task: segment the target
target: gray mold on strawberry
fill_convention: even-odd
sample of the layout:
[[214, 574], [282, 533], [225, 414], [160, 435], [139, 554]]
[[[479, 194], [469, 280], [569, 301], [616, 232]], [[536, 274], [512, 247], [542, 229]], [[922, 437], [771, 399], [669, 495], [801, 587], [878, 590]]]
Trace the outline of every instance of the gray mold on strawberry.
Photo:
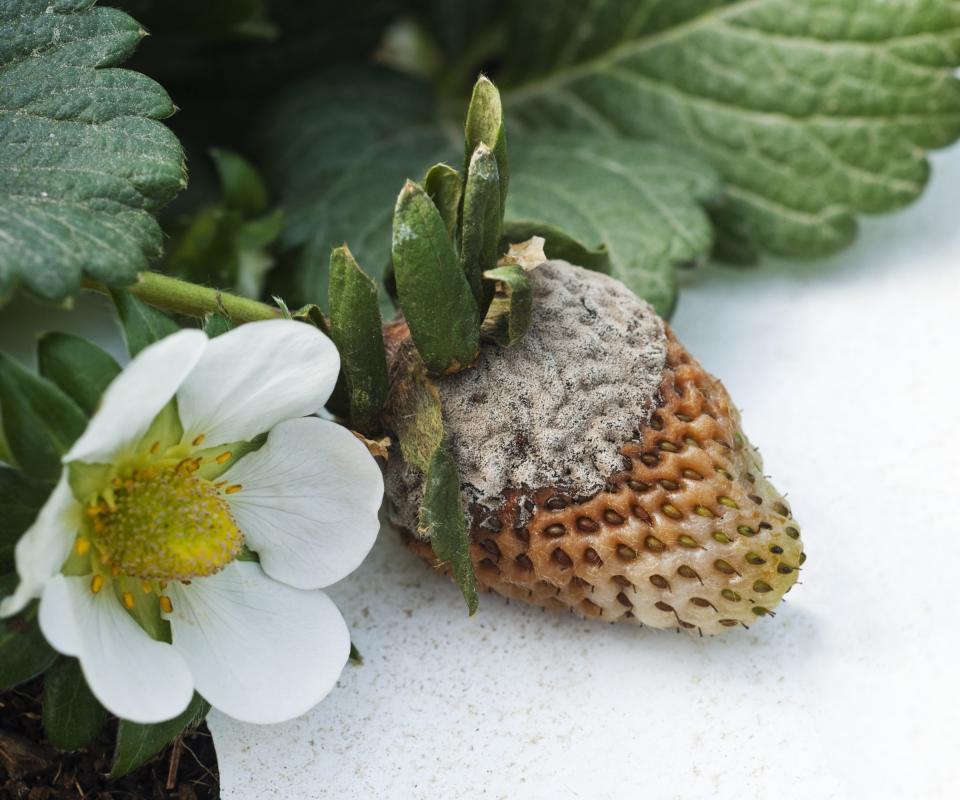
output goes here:
[[[562, 262], [545, 262], [530, 274], [534, 299], [534, 317], [526, 336], [512, 348], [485, 345], [474, 367], [437, 381], [446, 429], [452, 433], [452, 448], [468, 501], [493, 509], [503, 504], [503, 488], [563, 486], [573, 495], [588, 496], [600, 491], [609, 475], [623, 466], [620, 450], [625, 435], [635, 434], [656, 407], [656, 396], [666, 356], [666, 339], [663, 323], [651, 307], [617, 280]], [[421, 477], [414, 467], [393, 465], [387, 479], [395, 484], [392, 494], [400, 499], [397, 523], [415, 528]]]
[[[761, 459], [741, 431], [739, 416], [722, 384], [703, 370], [649, 307], [611, 278], [558, 262], [549, 262], [534, 273], [536, 323], [513, 349], [486, 348], [476, 369], [439, 381], [445, 424], [459, 462], [470, 528], [471, 556], [479, 586], [516, 599], [610, 621], [622, 620], [711, 634], [768, 616], [795, 582], [804, 559], [799, 529], [785, 500], [763, 474]], [[411, 548], [439, 568], [429, 543], [416, 538], [422, 475], [397, 453], [386, 466], [390, 518], [406, 535]]]

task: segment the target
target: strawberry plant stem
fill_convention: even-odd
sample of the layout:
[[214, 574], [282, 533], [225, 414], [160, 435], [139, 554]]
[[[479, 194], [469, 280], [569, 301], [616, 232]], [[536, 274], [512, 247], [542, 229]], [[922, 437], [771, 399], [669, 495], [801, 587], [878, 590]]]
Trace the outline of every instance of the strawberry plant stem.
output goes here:
[[[190, 316], [201, 317], [211, 313], [221, 313], [236, 324], [281, 317], [282, 313], [279, 308], [254, 300], [153, 272], [141, 272], [136, 283], [126, 288], [140, 300], [161, 309]], [[85, 288], [109, 294], [107, 287], [95, 281], [85, 280]]]

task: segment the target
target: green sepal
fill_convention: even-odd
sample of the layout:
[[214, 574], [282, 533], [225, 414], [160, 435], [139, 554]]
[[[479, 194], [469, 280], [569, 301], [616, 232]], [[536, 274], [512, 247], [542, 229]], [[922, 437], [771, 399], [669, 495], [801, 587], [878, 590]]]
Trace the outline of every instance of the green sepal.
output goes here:
[[116, 469], [112, 464], [88, 463], [77, 461], [71, 461], [67, 466], [68, 483], [73, 497], [84, 503], [93, 498], [109, 483]]
[[6, 439], [16, 463], [24, 472], [32, 477], [54, 481], [61, 473], [61, 458], [86, 427], [87, 417], [77, 404], [52, 382], [36, 375], [5, 355], [0, 354], [0, 407]]
[[[247, 441], [239, 441], [218, 445], [214, 447], [193, 451], [192, 456], [202, 458], [203, 462], [195, 474], [200, 478], [210, 481], [215, 481], [231, 468], [244, 456], [259, 449], [267, 441], [268, 433], [262, 433]], [[217, 460], [217, 456], [228, 451], [232, 456], [221, 464]]]
[[[0, 619], [0, 690], [4, 690], [24, 682], [46, 671], [57, 657], [57, 653], [48, 645], [37, 623], [38, 602], [34, 601], [18, 614], [6, 619]], [[17, 575], [0, 576], [0, 598], [5, 597], [13, 592], [18, 582]]]
[[[326, 408], [336, 416], [345, 419], [349, 416], [350, 410], [349, 392], [345, 375], [342, 370], [338, 375], [334, 389], [326, 404]], [[330, 321], [317, 304], [310, 303], [290, 314], [290, 318], [312, 325], [331, 338], [331, 326]], [[282, 303], [281, 299], [274, 297], [275, 302]]]
[[502, 213], [500, 205], [500, 182], [497, 162], [492, 152], [486, 145], [481, 143], [477, 147], [470, 161], [464, 194], [461, 235], [461, 260], [481, 315], [484, 315], [493, 297], [493, 284], [483, 284], [483, 272], [494, 267], [497, 263]]
[[387, 415], [389, 425], [397, 435], [404, 459], [425, 473], [435, 452], [442, 444], [444, 433], [440, 396], [415, 348], [405, 343], [399, 352], [393, 366], [391, 386], [387, 402]]
[[461, 590], [471, 616], [477, 611], [478, 603], [475, 576], [470, 555], [470, 547], [465, 514], [461, 495], [459, 474], [448, 445], [445, 441], [440, 447], [436, 448], [425, 475], [423, 497], [419, 511], [418, 533], [428, 539], [439, 561], [448, 565], [455, 581]]
[[422, 186], [437, 208], [445, 224], [451, 241], [456, 243], [459, 218], [459, 210], [463, 189], [463, 185], [460, 173], [450, 165], [443, 163], [433, 165], [427, 172]]
[[330, 261], [329, 295], [330, 323], [330, 335], [340, 354], [342, 375], [344, 375], [349, 396], [349, 417], [352, 428], [364, 433], [374, 433], [380, 429], [380, 418], [389, 388], [386, 357], [376, 283], [362, 271], [346, 245], [333, 249]]
[[[170, 643], [172, 639], [171, 623], [163, 618], [158, 600], [155, 594], [143, 597], [134, 604], [133, 608], [125, 609], [126, 613], [135, 620], [140, 627], [154, 640]], [[128, 576], [117, 576], [111, 583], [111, 588], [115, 595], [117, 604], [122, 604], [124, 592], [130, 592], [136, 596], [141, 592], [140, 579]], [[69, 564], [64, 570], [65, 574], [69, 571]]]
[[181, 442], [184, 431], [179, 416], [176, 396], [174, 396], [157, 414], [137, 445], [137, 451], [150, 450], [155, 444], [158, 450], [164, 450]]
[[178, 330], [177, 324], [169, 317], [158, 310], [143, 303], [127, 290], [111, 290], [111, 294], [117, 309], [130, 355], [135, 356], [146, 347]]
[[234, 326], [232, 322], [225, 316], [219, 313], [211, 313], [205, 318], [203, 330], [206, 335], [211, 339], [230, 331]]
[[544, 237], [544, 251], [548, 259], [559, 259], [594, 271], [610, 274], [610, 253], [604, 244], [594, 248], [588, 247], [563, 230], [554, 226], [539, 222], [510, 220], [504, 223], [502, 231], [503, 238], [506, 242], [513, 243], [525, 242], [534, 236]]
[[123, 776], [147, 762], [187, 729], [200, 724], [206, 716], [210, 708], [209, 704], [201, 697], [195, 693], [187, 709], [174, 719], [154, 724], [142, 724], [120, 719], [118, 727], [116, 744], [109, 779], [114, 780]]
[[350, 662], [358, 666], [363, 666], [363, 657], [361, 653], [354, 643], [351, 641], [349, 656], [348, 657]]
[[[329, 321], [321, 308], [316, 303], [310, 303], [292, 312], [287, 309], [289, 318], [312, 325], [329, 337], [330, 334], [330, 326]], [[280, 298], [273, 298], [277, 303], [284, 303]]]
[[496, 158], [499, 176], [501, 220], [506, 207], [509, 178], [509, 167], [501, 98], [496, 86], [485, 76], [481, 75], [475, 83], [466, 117], [464, 132], [465, 146], [465, 170], [469, 170], [469, 165], [477, 146], [482, 143], [490, 149]]
[[111, 355], [88, 340], [67, 333], [51, 332], [43, 335], [38, 342], [38, 370], [41, 375], [54, 383], [78, 405], [88, 416], [96, 411], [103, 393], [112, 380], [120, 373], [121, 368]]
[[532, 292], [528, 275], [523, 268], [513, 263], [483, 272], [488, 285], [500, 287], [492, 302], [481, 329], [481, 335], [486, 338], [506, 347], [513, 345], [523, 337], [529, 327], [532, 315]]
[[262, 214], [268, 208], [268, 193], [265, 183], [250, 162], [232, 150], [213, 147], [209, 152], [220, 179], [224, 204], [228, 207], [240, 211], [245, 216], [250, 217]]
[[107, 719], [107, 712], [91, 692], [84, 677], [78, 660], [74, 658], [60, 657], [45, 674], [43, 694], [42, 721], [45, 735], [54, 746], [63, 751], [75, 751], [89, 744], [101, 731]]
[[247, 562], [260, 563], [260, 559], [259, 554], [252, 550], [248, 546], [243, 545], [235, 560], [243, 562]]
[[430, 372], [436, 374], [455, 372], [469, 365], [478, 353], [480, 319], [476, 303], [440, 214], [430, 198], [418, 184], [408, 180], [398, 197], [393, 220], [393, 259], [399, 299], [414, 342]]

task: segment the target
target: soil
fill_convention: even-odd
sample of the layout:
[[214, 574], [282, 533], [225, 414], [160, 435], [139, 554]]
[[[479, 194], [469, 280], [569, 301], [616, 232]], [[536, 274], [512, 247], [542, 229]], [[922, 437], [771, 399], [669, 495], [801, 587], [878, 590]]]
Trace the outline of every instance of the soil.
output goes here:
[[137, 770], [115, 781], [108, 780], [116, 732], [116, 721], [112, 720], [87, 750], [71, 753], [59, 752], [44, 740], [41, 721], [41, 702], [42, 679], [37, 679], [0, 694], [0, 800], [149, 800], [214, 800], [219, 797], [219, 779], [212, 740], [205, 724], [187, 734]]

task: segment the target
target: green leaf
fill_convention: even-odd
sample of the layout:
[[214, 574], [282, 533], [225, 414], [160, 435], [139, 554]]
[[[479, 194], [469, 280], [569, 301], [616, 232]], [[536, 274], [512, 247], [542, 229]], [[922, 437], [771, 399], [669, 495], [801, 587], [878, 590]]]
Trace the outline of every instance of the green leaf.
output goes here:
[[0, 354], [0, 406], [4, 430], [9, 446], [18, 465], [25, 473], [33, 477], [52, 481], [59, 477], [61, 470], [61, 458], [86, 427], [87, 417], [74, 401], [51, 382], [34, 374], [5, 355]]
[[461, 494], [459, 477], [455, 462], [449, 451], [448, 446], [444, 444], [436, 449], [426, 471], [423, 500], [420, 507], [419, 534], [428, 539], [439, 561], [449, 565], [453, 576], [463, 595], [470, 615], [474, 614], [479, 606], [474, 573], [470, 555], [468, 532]]
[[578, 241], [565, 231], [555, 226], [540, 222], [528, 221], [507, 221], [504, 226], [502, 236], [508, 243], [518, 243], [527, 241], [534, 236], [542, 236], [545, 240], [545, 253], [548, 259], [559, 259], [593, 270], [606, 273], [610, 272], [610, 256], [605, 244], [592, 248]]
[[366, 434], [380, 429], [380, 417], [389, 388], [386, 357], [376, 285], [361, 269], [345, 245], [334, 250], [331, 255], [330, 275], [330, 334], [340, 354], [341, 366], [348, 385], [351, 426]]
[[486, 145], [482, 143], [477, 145], [468, 167], [463, 206], [461, 244], [461, 261], [478, 309], [483, 316], [492, 298], [491, 286], [483, 283], [483, 271], [495, 266], [497, 261], [502, 214], [501, 207], [501, 188], [496, 157]]
[[427, 374], [422, 359], [410, 342], [405, 342], [400, 349], [392, 367], [393, 375], [387, 402], [388, 424], [397, 433], [403, 458], [425, 473], [436, 451], [443, 443], [444, 429], [439, 392]]
[[60, 332], [52, 332], [43, 335], [38, 344], [38, 366], [40, 374], [54, 383], [66, 394], [88, 415], [92, 415], [98, 406], [103, 392], [121, 370], [116, 361], [106, 352], [96, 345], [80, 337]]
[[862, 0], [694, 0], [683, 2], [616, 0], [588, 5], [541, 0], [511, 4], [510, 78], [502, 80], [507, 115], [512, 124], [549, 131], [576, 130], [603, 135], [658, 140], [708, 160], [727, 181], [730, 204], [753, 228], [756, 245], [779, 253], [805, 255], [824, 253], [846, 245], [855, 234], [855, 214], [884, 212], [898, 207], [918, 196], [929, 173], [924, 151], [949, 144], [960, 135], [960, 82], [951, 74], [960, 61], [960, 6], [941, 0], [914, 0], [908, 3]]
[[397, 191], [407, 177], [422, 175], [428, 166], [440, 161], [459, 159], [459, 145], [441, 129], [433, 98], [422, 83], [389, 71], [357, 70], [332, 71], [288, 90], [264, 116], [265, 124], [259, 135], [260, 160], [273, 192], [285, 209], [285, 226], [280, 245], [285, 249], [303, 248], [297, 258], [292, 299], [293, 303], [326, 302], [329, 258], [330, 250], [346, 241], [357, 260], [374, 279], [381, 283], [391, 256], [390, 224]]
[[172, 238], [164, 263], [165, 271], [191, 282], [211, 284], [256, 299], [261, 294], [266, 274], [276, 262], [268, 247], [281, 235], [284, 215], [280, 209], [268, 210], [267, 188], [262, 178], [246, 159], [229, 150], [212, 149], [209, 158], [219, 176], [215, 182], [210, 176], [203, 182], [205, 160], [199, 163], [200, 180], [182, 198], [178, 214], [170, 214], [168, 226]]
[[178, 330], [176, 323], [162, 312], [140, 301], [127, 290], [113, 290], [111, 294], [117, 309], [130, 355], [135, 356], [146, 347]]
[[187, 183], [180, 144], [171, 132], [156, 120], [171, 115], [175, 108], [163, 88], [137, 72], [113, 68], [130, 56], [145, 33], [136, 21], [116, 9], [93, 6], [93, 0], [0, 0], [0, 217], [0, 228], [4, 233], [0, 256], [0, 299], [8, 297], [19, 284], [45, 299], [60, 300], [78, 291], [83, 273], [112, 287], [129, 283], [162, 253], [162, 233], [153, 215]]
[[237, 153], [226, 149], [214, 148], [209, 152], [220, 178], [224, 202], [228, 207], [239, 211], [246, 216], [255, 216], [263, 213], [268, 208], [268, 199], [266, 186], [258, 173], [248, 161]]
[[[57, 657], [57, 653], [48, 645], [40, 630], [36, 620], [38, 606], [37, 602], [33, 602], [19, 614], [7, 619], [0, 619], [0, 690], [4, 690], [24, 682], [46, 671]], [[14, 575], [0, 576], [0, 598], [10, 595], [17, 585], [18, 578]]]
[[398, 197], [393, 221], [393, 261], [399, 298], [415, 344], [429, 370], [437, 374], [460, 370], [470, 364], [477, 355], [480, 322], [476, 303], [438, 211], [423, 189], [408, 180]]
[[455, 242], [459, 219], [459, 210], [463, 187], [461, 177], [457, 170], [446, 164], [441, 163], [433, 166], [427, 171], [423, 185], [424, 189], [439, 211], [444, 221], [451, 240]]
[[17, 470], [0, 465], [0, 576], [14, 570], [14, 549], [17, 541], [33, 522], [51, 492], [51, 484], [31, 478]]
[[482, 326], [482, 335], [505, 347], [513, 345], [523, 337], [529, 327], [533, 308], [531, 285], [526, 272], [519, 265], [512, 264], [485, 271], [484, 278], [488, 281], [499, 286], [501, 291], [495, 296]]
[[265, 6], [266, 0], [206, 0], [200, 3], [189, 0], [113, 0], [113, 4], [141, 18], [149, 27], [152, 32], [158, 34], [191, 34], [215, 41], [223, 39], [268, 38], [272, 35], [273, 27], [268, 18]]
[[81, 749], [92, 741], [102, 729], [107, 719], [107, 712], [92, 694], [82, 673], [78, 659], [73, 658], [60, 658], [46, 673], [44, 681], [42, 719], [45, 735], [59, 750], [70, 751]]
[[213, 313], [206, 318], [203, 330], [209, 338], [213, 338], [229, 331], [234, 327], [232, 322], [220, 313]]
[[265, 275], [274, 266], [275, 260], [266, 248], [282, 233], [283, 215], [279, 209], [255, 219], [245, 220], [241, 212], [218, 204], [200, 209], [191, 216], [181, 219], [171, 242], [164, 264], [167, 272], [192, 282], [211, 282], [247, 297], [258, 297], [262, 289]]
[[210, 708], [209, 704], [195, 693], [191, 702], [185, 711], [172, 720], [154, 724], [142, 724], [121, 720], [118, 726], [116, 746], [109, 778], [114, 780], [127, 774], [148, 761], [156, 755], [186, 729], [200, 724], [206, 716]]
[[483, 144], [492, 151], [496, 159], [499, 177], [501, 214], [506, 205], [510, 175], [510, 169], [507, 157], [506, 135], [500, 94], [495, 85], [482, 74], [474, 86], [466, 117], [464, 128], [465, 156], [465, 172], [468, 171], [478, 145]]
[[[325, 297], [329, 250], [345, 241], [374, 279], [382, 280], [389, 259], [390, 205], [404, 179], [443, 158], [451, 158], [460, 148], [445, 138], [432, 97], [424, 84], [387, 73], [355, 72], [321, 76], [291, 91], [275, 108], [263, 137], [263, 165], [288, 214], [282, 240], [287, 248], [303, 248], [293, 265], [304, 300]], [[547, 255], [613, 273], [665, 313], [671, 308], [676, 294], [673, 265], [702, 261], [711, 246], [710, 224], [701, 204], [715, 201], [722, 189], [714, 170], [700, 159], [665, 145], [617, 139], [596, 133], [571, 135], [510, 129], [511, 182], [504, 229], [512, 242], [523, 241], [535, 233], [545, 237]], [[322, 295], [312, 287], [324, 286]]]
[[515, 170], [506, 214], [512, 227], [522, 228], [521, 241], [536, 233], [547, 238], [546, 253], [557, 258], [550, 229], [560, 228], [583, 249], [607, 254], [608, 272], [651, 303], [663, 316], [669, 315], [676, 298], [675, 265], [695, 263], [706, 257], [712, 245], [712, 229], [703, 204], [721, 192], [717, 176], [701, 161], [664, 145], [568, 134], [513, 135], [510, 146]]

